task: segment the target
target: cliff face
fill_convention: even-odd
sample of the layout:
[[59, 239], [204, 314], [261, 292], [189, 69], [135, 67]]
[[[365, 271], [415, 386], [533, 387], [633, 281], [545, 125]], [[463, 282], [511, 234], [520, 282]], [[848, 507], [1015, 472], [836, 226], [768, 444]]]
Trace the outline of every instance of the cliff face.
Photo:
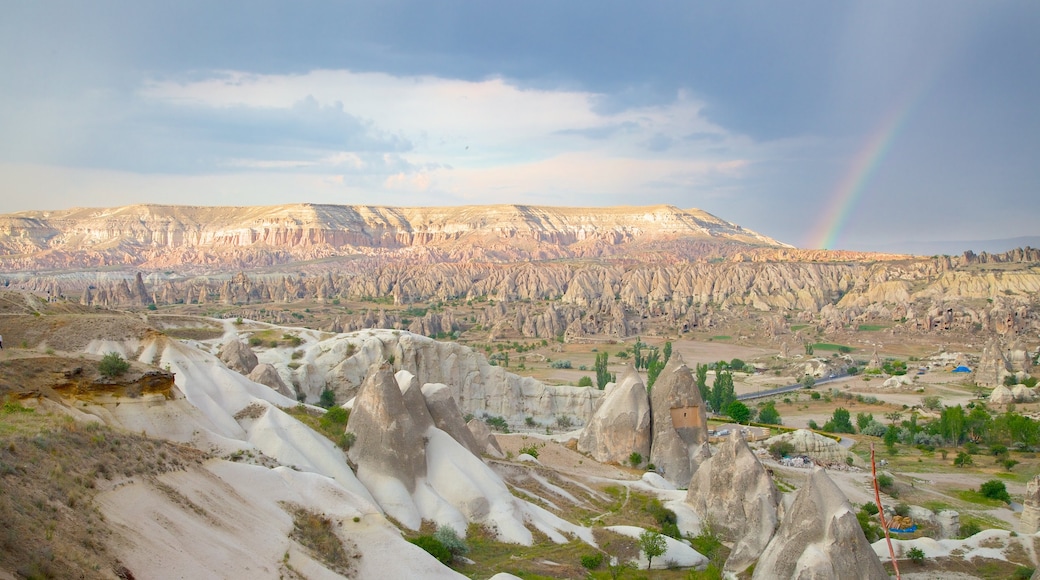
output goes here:
[[227, 264], [259, 266], [345, 255], [370, 255], [410, 248], [432, 248], [447, 257], [501, 261], [617, 254], [619, 247], [677, 239], [711, 241], [704, 249], [722, 244], [786, 248], [784, 244], [698, 210], [682, 210], [668, 206], [608, 208], [565, 208], [506, 205], [427, 208], [403, 208], [297, 204], [265, 207], [196, 207], [139, 205], [105, 209], [76, 209], [47, 212], [24, 212], [0, 217], [0, 267], [10, 270], [44, 269], [114, 265], [131, 265], [149, 268]]

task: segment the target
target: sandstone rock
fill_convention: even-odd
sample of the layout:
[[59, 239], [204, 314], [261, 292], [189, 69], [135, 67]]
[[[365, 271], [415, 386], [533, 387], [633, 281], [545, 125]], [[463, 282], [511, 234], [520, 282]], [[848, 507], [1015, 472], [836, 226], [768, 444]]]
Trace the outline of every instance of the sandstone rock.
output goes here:
[[781, 434], [765, 440], [762, 445], [766, 447], [780, 441], [786, 441], [792, 445], [796, 454], [803, 454], [822, 462], [831, 462], [844, 463], [850, 454], [839, 442], [806, 429], [800, 429], [793, 432]]
[[256, 355], [248, 345], [235, 338], [229, 341], [223, 345], [219, 352], [219, 357], [229, 368], [243, 374], [248, 374], [258, 365], [258, 360]]
[[935, 512], [921, 506], [910, 505], [908, 515], [914, 522], [937, 526], [939, 521]]
[[1032, 478], [1027, 484], [1025, 496], [1023, 502], [1023, 509], [1021, 517], [1021, 526], [1022, 531], [1028, 534], [1033, 534], [1040, 531], [1040, 474]]
[[960, 532], [959, 513], [953, 510], [941, 510], [936, 516], [939, 528], [939, 539], [951, 539], [959, 537]]
[[257, 364], [248, 375], [248, 378], [254, 382], [265, 385], [282, 394], [295, 400], [296, 395], [291, 388], [287, 386], [281, 378], [276, 369], [270, 364], [262, 363], [264, 364]]
[[991, 404], [1000, 405], [1007, 405], [1015, 402], [1015, 398], [1011, 390], [1005, 386], [1000, 385], [992, 390], [988, 400]]
[[354, 402], [346, 430], [355, 433], [356, 438], [347, 455], [357, 467], [357, 476], [379, 501], [382, 489], [390, 482], [396, 486], [404, 486], [410, 493], [414, 491], [416, 480], [426, 474], [424, 434], [426, 428], [410, 414], [403, 394], [389, 366], [385, 365], [373, 370], [362, 386]]
[[465, 424], [472, 434], [482, 453], [486, 453], [493, 456], [501, 458], [505, 456], [496, 438], [486, 423], [479, 419], [473, 418]]
[[434, 423], [438, 428], [446, 432], [462, 445], [477, 456], [481, 456], [486, 446], [479, 445], [477, 440], [467, 426], [449, 389], [445, 384], [429, 383], [422, 387], [421, 391]]
[[651, 416], [649, 394], [634, 367], [629, 365], [620, 379], [607, 394], [579, 436], [577, 446], [579, 452], [590, 454], [593, 458], [602, 463], [626, 463], [633, 452], [637, 452], [643, 457], [650, 457]]
[[759, 559], [752, 578], [756, 580], [789, 579], [826, 579], [849, 578], [887, 580], [888, 576], [879, 559], [866, 539], [846, 498], [821, 468], [816, 468], [799, 491], [774, 536]]
[[1011, 374], [1009, 364], [1000, 345], [999, 340], [994, 338], [985, 347], [974, 372], [974, 379], [976, 384], [989, 387], [1002, 386], [1005, 377]]
[[1033, 402], [1036, 398], [1036, 394], [1034, 390], [1022, 384], [1017, 384], [1012, 390], [1013, 397], [1016, 402], [1023, 403]]
[[699, 462], [698, 455], [700, 448], [707, 440], [707, 419], [705, 407], [691, 371], [676, 352], [659, 376], [650, 394], [652, 421], [651, 450], [649, 462], [654, 463], [664, 478], [674, 485], [681, 486], [688, 484]]
[[1032, 370], [1032, 366], [1033, 356], [1021, 340], [1016, 339], [1008, 348], [1006, 357], [1011, 370], [1015, 372], [1019, 372], [1029, 374]]
[[755, 561], [766, 547], [776, 528], [778, 520], [777, 511], [781, 496], [770, 477], [739, 432], [735, 432], [720, 445], [716, 454], [702, 463], [692, 477], [685, 500], [702, 519], [714, 522], [725, 540], [735, 543], [724, 567], [725, 571], [739, 573]]
[[887, 389], [903, 389], [914, 384], [912, 378], [906, 375], [897, 375], [887, 378], [882, 384], [882, 388]]

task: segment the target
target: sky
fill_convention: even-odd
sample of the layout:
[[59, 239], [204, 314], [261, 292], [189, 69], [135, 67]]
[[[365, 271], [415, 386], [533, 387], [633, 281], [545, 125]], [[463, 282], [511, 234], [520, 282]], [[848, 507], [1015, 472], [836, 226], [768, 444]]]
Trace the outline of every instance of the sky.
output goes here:
[[299, 202], [407, 206], [513, 203], [556, 206], [667, 205], [699, 209], [801, 248], [896, 250], [937, 240], [987, 240], [1038, 235], [1040, 208], [1040, 2], [1022, 1], [903, 0], [691, 2], [389, 0], [385, 1], [37, 1], [4, 3], [0, 34], [0, 213], [141, 203], [250, 206]]

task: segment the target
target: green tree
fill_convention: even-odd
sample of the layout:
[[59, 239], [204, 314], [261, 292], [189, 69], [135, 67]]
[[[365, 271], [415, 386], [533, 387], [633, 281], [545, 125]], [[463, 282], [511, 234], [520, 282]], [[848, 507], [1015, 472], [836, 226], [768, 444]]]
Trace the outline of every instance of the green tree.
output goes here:
[[726, 408], [726, 414], [734, 421], [738, 423], [747, 423], [751, 416], [751, 410], [747, 405], [740, 401], [732, 401]]
[[[660, 374], [663, 370], [665, 366], [664, 361], [654, 359], [648, 364], [647, 371], [647, 390], [653, 389], [652, 388]], [[656, 350], [654, 354], [656, 355]]]
[[129, 370], [130, 365], [118, 352], [109, 352], [103, 356], [102, 360], [98, 363], [98, 369], [99, 373], [106, 377], [111, 378], [122, 375]]
[[638, 336], [632, 348], [633, 350], [635, 368], [638, 370], [642, 368], [643, 365], [642, 348], [644, 345]]
[[741, 371], [745, 370], [746, 363], [742, 360], [738, 358], [735, 358], [730, 361], [729, 365], [732, 370], [737, 371]]
[[577, 382], [577, 386], [582, 387], [589, 387], [593, 386], [593, 382], [592, 378], [587, 375], [583, 375]]
[[710, 395], [710, 404], [713, 410], [718, 413], [722, 413], [730, 403], [736, 400], [734, 386], [732, 376], [729, 372], [717, 370], [715, 380]]
[[594, 368], [596, 375], [596, 382], [597, 386], [601, 391], [610, 381], [611, 377], [607, 367], [608, 363], [608, 352], [603, 352], [601, 353], [597, 353], [595, 361]]
[[885, 445], [891, 450], [893, 450], [895, 445], [899, 439], [899, 430], [897, 426], [891, 423], [886, 429], [883, 438]]
[[838, 407], [834, 411], [830, 420], [824, 425], [823, 430], [834, 433], [856, 433], [851, 421], [849, 411], [842, 407]]
[[759, 412], [758, 422], [765, 424], [781, 425], [782, 423], [781, 417], [775, 406], [774, 402], [771, 401], [762, 406]]
[[653, 558], [664, 554], [667, 546], [665, 538], [660, 533], [650, 530], [646, 530], [638, 537], [638, 543], [641, 550], [648, 559], [648, 571], [651, 567]]
[[859, 431], [862, 432], [864, 428], [872, 422], [874, 418], [872, 414], [866, 413], [857, 413], [856, 419], [856, 423]]
[[697, 363], [695, 369], [696, 383], [703, 402], [708, 402], [710, 396], [710, 391], [707, 385], [707, 377], [708, 365]]
[[970, 454], [966, 452], [962, 451], [957, 454], [954, 460], [954, 466], [959, 467], [963, 467], [973, 465], [974, 461]]
[[672, 354], [673, 348], [672, 342], [668, 341], [664, 344], [663, 351], [663, 363], [667, 364]]
[[985, 482], [980, 486], [979, 493], [983, 496], [987, 498], [999, 500], [1007, 503], [1011, 503], [1011, 498], [1007, 490], [1004, 482], [999, 480], [990, 480]]
[[963, 407], [960, 404], [955, 406], [944, 408], [940, 415], [939, 424], [939, 434], [943, 436], [950, 444], [957, 445], [963, 442], [966, 436], [966, 419]]
[[809, 374], [805, 374], [801, 382], [802, 386], [807, 389], [812, 389], [815, 385], [815, 378]]

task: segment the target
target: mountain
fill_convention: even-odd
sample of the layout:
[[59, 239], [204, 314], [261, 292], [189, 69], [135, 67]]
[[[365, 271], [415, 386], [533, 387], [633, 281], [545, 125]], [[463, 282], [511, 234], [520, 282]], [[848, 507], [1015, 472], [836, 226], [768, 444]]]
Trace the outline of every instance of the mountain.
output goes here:
[[754, 247], [790, 248], [785, 244], [696, 209], [684, 210], [669, 206], [582, 208], [509, 205], [411, 208], [294, 204], [262, 207], [202, 207], [139, 205], [101, 209], [79, 208], [60, 211], [32, 211], [0, 216], [0, 268], [7, 271], [97, 267], [116, 265], [154, 269], [181, 266], [218, 271], [225, 267], [258, 267], [327, 258], [401, 254], [429, 261], [478, 261], [501, 262], [631, 254], [648, 248], [677, 255], [723, 255]]

